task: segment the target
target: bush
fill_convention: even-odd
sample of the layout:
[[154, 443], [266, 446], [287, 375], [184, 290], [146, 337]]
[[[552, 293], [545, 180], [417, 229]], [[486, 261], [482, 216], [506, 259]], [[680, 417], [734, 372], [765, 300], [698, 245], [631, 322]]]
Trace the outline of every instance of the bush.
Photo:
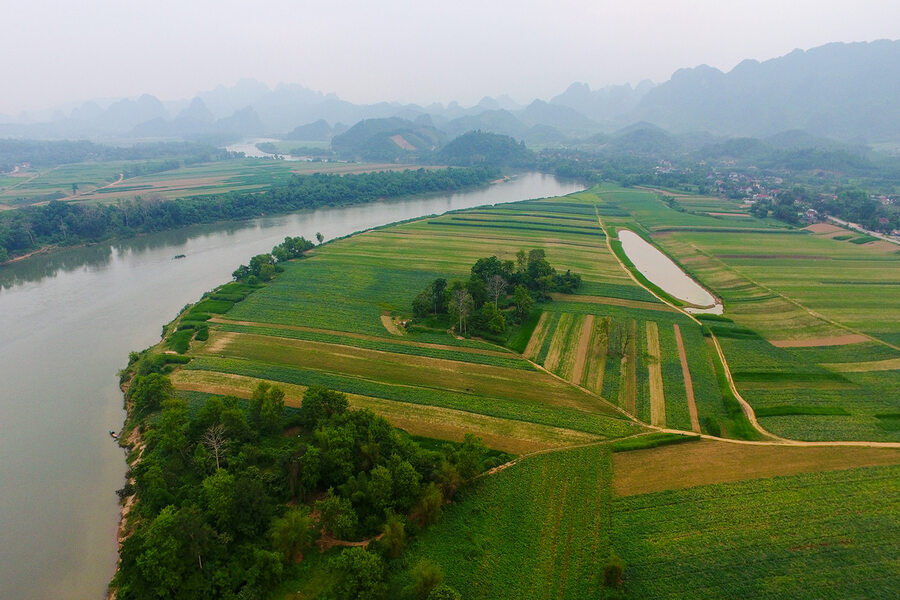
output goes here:
[[603, 585], [609, 588], [619, 588], [623, 582], [623, 575], [625, 567], [624, 561], [614, 553], [611, 553], [604, 564], [603, 575]]

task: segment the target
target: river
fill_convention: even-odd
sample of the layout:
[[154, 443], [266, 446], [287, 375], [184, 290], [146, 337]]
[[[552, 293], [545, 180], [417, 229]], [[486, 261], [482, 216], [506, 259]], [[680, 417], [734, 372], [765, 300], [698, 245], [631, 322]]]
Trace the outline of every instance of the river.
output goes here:
[[255, 254], [266, 252], [288, 235], [313, 238], [318, 231], [328, 239], [388, 223], [462, 208], [572, 193], [584, 187], [533, 172], [475, 191], [304, 212], [231, 224], [214, 225], [141, 236], [127, 241], [59, 251], [0, 267], [0, 559], [0, 599], [101, 599], [116, 562], [115, 532], [119, 509], [114, 491], [124, 484], [125, 456], [106, 432], [120, 429], [124, 416], [116, 373], [127, 361], [127, 354], [158, 342], [162, 324], [171, 320], [186, 303], [196, 301], [202, 293], [230, 279], [232, 270]]

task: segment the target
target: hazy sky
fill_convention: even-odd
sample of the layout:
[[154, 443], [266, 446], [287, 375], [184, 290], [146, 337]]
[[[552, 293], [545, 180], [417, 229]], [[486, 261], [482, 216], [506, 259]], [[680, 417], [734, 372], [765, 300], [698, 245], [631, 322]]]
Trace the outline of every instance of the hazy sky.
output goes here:
[[486, 95], [510, 94], [515, 100], [548, 99], [575, 81], [585, 81], [593, 87], [650, 79], [664, 82], [677, 68], [705, 63], [728, 71], [744, 58], [766, 59], [833, 41], [864, 41], [900, 37], [900, 3], [895, 0], [548, 0], [457, 0], [438, 2], [427, 0], [265, 0], [80, 0], [0, 0], [4, 23], [0, 44], [0, 112], [9, 114], [98, 97], [134, 96], [146, 92], [165, 100], [192, 97], [195, 92], [250, 76], [271, 85], [281, 82], [297, 83], [356, 102], [387, 100], [423, 103], [452, 100], [471, 105]]

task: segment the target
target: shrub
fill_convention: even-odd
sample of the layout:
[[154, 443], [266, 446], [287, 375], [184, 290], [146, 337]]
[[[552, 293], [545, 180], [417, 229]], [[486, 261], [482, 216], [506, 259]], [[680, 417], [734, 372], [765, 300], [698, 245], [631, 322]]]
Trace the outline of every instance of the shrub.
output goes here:
[[606, 587], [611, 588], [617, 588], [621, 586], [623, 582], [623, 576], [625, 565], [623, 560], [614, 553], [611, 553], [604, 564], [603, 575], [603, 582]]

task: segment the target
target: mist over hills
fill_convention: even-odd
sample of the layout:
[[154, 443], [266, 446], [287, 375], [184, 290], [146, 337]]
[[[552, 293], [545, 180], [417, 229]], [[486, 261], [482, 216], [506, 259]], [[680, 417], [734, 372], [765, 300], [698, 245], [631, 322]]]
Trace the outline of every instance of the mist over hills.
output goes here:
[[[863, 144], [900, 141], [900, 41], [883, 40], [865, 43], [835, 43], [761, 62], [746, 60], [727, 73], [704, 65], [680, 70], [659, 86], [645, 80], [637, 85], [608, 86], [594, 91], [585, 83], [576, 83], [548, 101], [536, 99], [523, 107], [506, 96], [486, 97], [474, 106], [464, 107], [455, 102], [424, 106], [391, 102], [356, 104], [294, 84], [279, 84], [274, 89], [251, 79], [199, 93], [193, 99], [164, 102], [149, 94], [110, 102], [91, 101], [66, 109], [57, 109], [39, 119], [0, 117], [0, 136], [44, 139], [79, 138], [95, 140], [190, 140], [220, 143], [230, 140], [263, 135], [325, 141], [358, 123], [375, 119], [400, 119], [417, 125], [387, 128], [406, 131], [410, 147], [440, 145], [470, 130], [504, 134], [533, 145], [602, 144], [611, 137], [621, 138], [625, 127], [638, 123], [650, 124], [677, 135], [693, 132], [698, 135], [767, 138], [784, 132], [804, 132], [810, 139], [833, 140]], [[641, 137], [644, 144], [670, 143], [645, 126], [629, 137]]]

